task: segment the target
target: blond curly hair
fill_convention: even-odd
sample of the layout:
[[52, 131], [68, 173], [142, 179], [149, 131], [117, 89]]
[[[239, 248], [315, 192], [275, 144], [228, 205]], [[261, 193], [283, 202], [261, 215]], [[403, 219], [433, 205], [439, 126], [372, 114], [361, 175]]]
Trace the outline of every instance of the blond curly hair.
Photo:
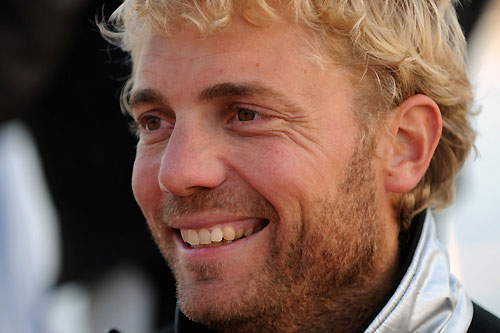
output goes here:
[[[272, 24], [274, 20], [286, 19], [303, 26], [310, 31], [314, 42], [310, 42], [311, 56], [321, 66], [337, 65], [357, 70], [359, 80], [367, 84], [358, 99], [364, 111], [356, 116], [366, 124], [375, 119], [380, 119], [410, 96], [420, 93], [429, 96], [437, 103], [442, 114], [443, 124], [442, 137], [425, 175], [416, 187], [409, 192], [397, 196], [394, 205], [403, 230], [407, 230], [414, 216], [428, 207], [443, 209], [454, 199], [454, 180], [474, 144], [475, 134], [469, 121], [473, 96], [465, 64], [466, 43], [454, 9], [457, 0], [299, 0], [277, 1], [255, 0], [126, 0], [107, 21], [100, 22], [99, 26], [104, 37], [131, 54], [133, 66], [131, 78], [125, 87], [122, 96], [122, 108], [127, 109], [128, 94], [132, 86], [138, 58], [144, 36], [152, 30], [167, 35], [171, 34], [184, 25], [194, 25], [204, 34], [212, 34], [229, 26], [234, 17], [239, 16], [257, 26]], [[370, 85], [372, 94], [366, 98], [366, 88]], [[373, 103], [373, 93], [378, 97], [378, 103]], [[374, 126], [364, 126], [369, 129]]]

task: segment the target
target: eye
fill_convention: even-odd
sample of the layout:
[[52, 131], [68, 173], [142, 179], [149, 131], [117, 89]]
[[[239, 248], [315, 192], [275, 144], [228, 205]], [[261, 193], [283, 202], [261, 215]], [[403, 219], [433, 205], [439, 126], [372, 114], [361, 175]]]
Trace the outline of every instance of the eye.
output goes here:
[[153, 136], [157, 137], [162, 134], [173, 129], [176, 120], [171, 120], [168, 116], [161, 114], [156, 114], [153, 112], [140, 116], [135, 122], [135, 132], [137, 136], [142, 137], [149, 136]]
[[161, 128], [161, 124], [162, 120], [160, 118], [153, 116], [148, 116], [144, 121], [144, 128], [148, 131], [153, 131], [157, 130]]
[[257, 115], [257, 113], [258, 112], [247, 109], [242, 108], [237, 111], [237, 117], [239, 121], [250, 121], [255, 119]]
[[175, 116], [161, 110], [150, 110], [138, 115], [134, 122], [133, 131], [142, 144], [152, 144], [163, 141], [168, 140], [175, 126]]
[[250, 104], [238, 103], [233, 103], [229, 108], [230, 112], [228, 122], [233, 129], [238, 130], [248, 130], [252, 129], [256, 130], [257, 128], [264, 129], [263, 126], [270, 121], [274, 119], [274, 117], [270, 116], [271, 110], [260, 106]]

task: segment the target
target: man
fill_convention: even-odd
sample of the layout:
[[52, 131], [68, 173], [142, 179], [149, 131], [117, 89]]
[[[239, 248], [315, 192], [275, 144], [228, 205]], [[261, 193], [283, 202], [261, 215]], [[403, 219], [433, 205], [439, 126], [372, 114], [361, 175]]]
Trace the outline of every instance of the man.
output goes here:
[[473, 145], [474, 133], [467, 118], [473, 98], [464, 63], [465, 43], [451, 1], [259, 1], [135, 1], [126, 1], [113, 15], [114, 30], [101, 26], [103, 34], [132, 54], [133, 74], [124, 91], [123, 106], [134, 119], [139, 140], [133, 175], [133, 191], [158, 245], [176, 277], [178, 309], [172, 330], [207, 327], [221, 331], [259, 332], [263, 331], [402, 332], [459, 332], [500, 328], [499, 320], [472, 303], [456, 279], [449, 272], [446, 252], [435, 238], [433, 217], [428, 208], [444, 208], [452, 199], [454, 178]]

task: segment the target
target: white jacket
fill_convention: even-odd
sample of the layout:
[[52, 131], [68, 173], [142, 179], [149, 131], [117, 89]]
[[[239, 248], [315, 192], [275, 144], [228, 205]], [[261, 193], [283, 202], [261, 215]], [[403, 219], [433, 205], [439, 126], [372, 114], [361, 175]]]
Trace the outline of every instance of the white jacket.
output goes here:
[[428, 209], [426, 214], [419, 240], [409, 266], [399, 285], [388, 302], [371, 323], [365, 332], [401, 333], [406, 332], [447, 332], [454, 333], [467, 332], [473, 316], [473, 305], [460, 283], [450, 272], [448, 255], [442, 244], [436, 239], [435, 224], [432, 214]]

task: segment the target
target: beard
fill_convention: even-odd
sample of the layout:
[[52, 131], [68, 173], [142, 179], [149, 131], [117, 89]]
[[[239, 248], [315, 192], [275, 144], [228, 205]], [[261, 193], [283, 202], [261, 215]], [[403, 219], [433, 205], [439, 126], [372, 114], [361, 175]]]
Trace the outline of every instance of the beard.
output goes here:
[[[192, 291], [222, 273], [227, 267], [224, 263], [212, 264], [195, 264], [183, 262], [175, 256], [174, 241], [164, 242], [159, 233], [155, 238], [176, 279], [178, 303], [183, 313], [193, 320], [220, 331], [260, 332], [265, 331], [331, 331], [346, 332], [355, 331], [371, 314], [374, 308], [385, 295], [388, 273], [379, 271], [378, 258], [384, 255], [378, 252], [382, 241], [379, 218], [377, 214], [375, 176], [371, 163], [372, 157], [370, 145], [361, 143], [351, 157], [338, 186], [322, 197], [308, 202], [296, 216], [279, 216], [276, 209], [265, 199], [256, 194], [242, 196], [229, 188], [221, 189], [201, 190], [189, 197], [170, 197], [161, 208], [158, 219], [164, 221], [186, 214], [207, 210], [253, 216], [266, 216], [270, 222], [268, 226], [274, 228], [267, 255], [262, 265], [248, 272], [243, 279], [230, 286], [240, 290], [239, 294], [228, 297], [214, 297], [213, 293], [224, 293], [218, 290], [202, 294]], [[183, 277], [187, 271], [196, 282], [186, 281]], [[283, 230], [277, 230], [281, 224]]]

